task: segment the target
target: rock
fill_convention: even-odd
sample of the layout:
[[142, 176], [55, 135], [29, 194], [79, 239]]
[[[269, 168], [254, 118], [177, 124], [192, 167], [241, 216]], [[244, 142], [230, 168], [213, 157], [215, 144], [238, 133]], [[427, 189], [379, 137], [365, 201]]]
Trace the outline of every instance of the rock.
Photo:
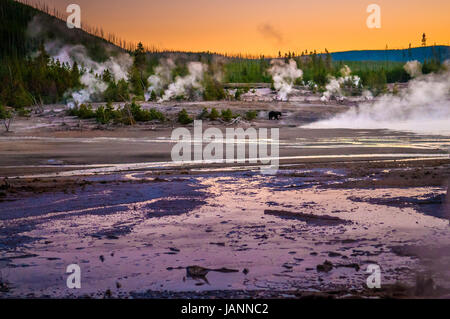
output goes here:
[[194, 278], [197, 277], [203, 277], [207, 275], [209, 271], [209, 269], [199, 266], [195, 265], [194, 266], [190, 266], [186, 267], [187, 276], [190, 277]]
[[244, 268], [242, 272], [243, 272], [244, 275], [247, 275], [249, 272], [250, 271], [246, 268]]
[[223, 242], [210, 242], [211, 245], [223, 246], [221, 247], [225, 246], [225, 243]]
[[360, 269], [360, 266], [359, 265], [355, 263], [350, 263], [352, 264], [341, 264], [335, 267], [344, 267], [353, 268], [357, 271], [361, 270]]
[[352, 224], [352, 222], [347, 220], [342, 219], [337, 217], [326, 215], [318, 215], [295, 212], [280, 210], [265, 210], [263, 214], [275, 216], [285, 219], [292, 219], [302, 221], [308, 224], [316, 226], [335, 226], [345, 224]]
[[333, 266], [333, 264], [329, 261], [327, 260], [322, 264], [317, 265], [316, 270], [319, 272], [328, 272], [332, 270]]
[[10, 287], [9, 287], [8, 283], [0, 281], [0, 292], [8, 292], [10, 291]]
[[112, 297], [112, 293], [110, 289], [107, 289], [105, 292], [105, 297], [107, 298], [111, 298]]

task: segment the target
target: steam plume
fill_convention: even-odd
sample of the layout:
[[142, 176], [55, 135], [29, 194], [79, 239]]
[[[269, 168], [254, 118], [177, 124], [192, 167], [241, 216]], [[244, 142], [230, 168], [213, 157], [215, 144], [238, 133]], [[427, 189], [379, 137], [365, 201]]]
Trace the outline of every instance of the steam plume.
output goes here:
[[295, 80], [303, 76], [303, 71], [297, 68], [297, 65], [295, 61], [291, 59], [288, 64], [281, 60], [272, 60], [271, 63], [272, 67], [268, 70], [272, 77], [274, 84], [274, 88], [278, 91], [277, 99], [284, 101], [288, 101], [288, 96], [292, 91]]
[[[352, 87], [360, 87], [361, 79], [355, 75], [351, 76], [351, 70], [346, 64], [340, 71], [342, 76], [336, 79], [335, 77], [330, 76], [329, 81], [325, 88], [326, 90], [321, 98], [321, 101], [328, 101], [333, 98], [337, 100], [344, 100], [343, 93], [343, 86]], [[365, 96], [368, 96], [366, 91]]]
[[45, 43], [45, 49], [51, 55], [53, 59], [72, 66], [75, 62], [79, 65], [80, 69], [84, 68], [91, 71], [83, 74], [80, 81], [86, 88], [76, 92], [70, 93], [72, 101], [67, 105], [72, 108], [74, 105], [92, 101], [99, 97], [107, 88], [107, 84], [102, 81], [99, 77], [106, 70], [110, 71], [115, 81], [123, 80], [128, 80], [128, 69], [133, 65], [133, 60], [131, 56], [124, 53], [110, 57], [107, 61], [100, 63], [92, 60], [88, 55], [86, 48], [81, 45], [62, 45], [57, 41]]
[[372, 129], [384, 129], [401, 130], [441, 134], [450, 134], [450, 71], [449, 70], [436, 74], [421, 75], [415, 78], [408, 83], [408, 87], [398, 95], [387, 94], [382, 96], [373, 103], [365, 103], [353, 108], [346, 112], [331, 119], [317, 122], [307, 125], [308, 128], [335, 128]]
[[161, 59], [159, 65], [155, 69], [155, 74], [150, 76], [148, 79], [150, 85], [145, 95], [145, 100], [149, 100], [153, 91], [157, 95], [161, 95], [165, 87], [167, 87], [172, 81], [172, 72], [175, 67], [175, 62], [171, 59]]
[[174, 98], [181, 96], [186, 97], [191, 94], [193, 90], [198, 92], [203, 90], [202, 82], [204, 73], [207, 69], [207, 66], [199, 62], [188, 62], [188, 69], [189, 73], [184, 77], [178, 76], [173, 83], [169, 84], [168, 88], [165, 91], [160, 101], [167, 101]]
[[422, 66], [420, 62], [416, 60], [412, 61], [408, 61], [404, 66], [404, 70], [413, 78], [418, 76], [422, 74]]

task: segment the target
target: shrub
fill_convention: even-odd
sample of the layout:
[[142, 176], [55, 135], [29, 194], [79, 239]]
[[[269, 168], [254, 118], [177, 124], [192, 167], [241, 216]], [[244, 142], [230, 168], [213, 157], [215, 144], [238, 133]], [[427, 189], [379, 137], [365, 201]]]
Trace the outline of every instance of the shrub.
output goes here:
[[17, 110], [17, 114], [22, 117], [29, 117], [31, 113], [31, 110], [29, 109], [27, 109], [23, 107]]
[[135, 122], [134, 116], [133, 116], [131, 107], [129, 104], [125, 104], [123, 107], [115, 111], [115, 122], [127, 125], [134, 125], [136, 121]]
[[185, 109], [182, 109], [178, 114], [178, 122], [184, 125], [189, 124], [193, 122], [193, 119], [190, 117]]
[[11, 123], [12, 123], [14, 117], [14, 113], [7, 109], [4, 105], [0, 104], [0, 120], [2, 120], [4, 126], [7, 133], [9, 131]]
[[210, 116], [210, 114], [207, 108], [203, 108], [201, 113], [199, 114], [198, 119], [205, 120], [203, 119], [208, 119]]
[[246, 112], [245, 115], [245, 119], [250, 121], [255, 119], [257, 116], [257, 112], [253, 110]]
[[229, 109], [225, 110], [222, 110], [221, 115], [221, 116], [223, 120], [228, 122], [232, 120], [234, 117], [232, 111]]
[[220, 116], [220, 115], [217, 109], [216, 108], [212, 108], [210, 113], [209, 115], [209, 119], [213, 121], [213, 120], [217, 120]]
[[3, 104], [0, 104], [0, 119], [2, 120], [10, 118], [11, 114], [12, 113], [8, 110], [7, 109]]
[[112, 121], [127, 125], [135, 124], [135, 122], [143, 122], [155, 120], [162, 121], [166, 120], [164, 114], [154, 109], [146, 110], [142, 109], [140, 105], [133, 101], [131, 105], [127, 104], [121, 108], [115, 109], [109, 101], [105, 106], [100, 106], [93, 112], [91, 105], [87, 106], [83, 104], [79, 107], [75, 107], [67, 111], [69, 116], [76, 116], [82, 119], [86, 119], [95, 118], [98, 123], [104, 124], [108, 124]]
[[33, 103], [30, 93], [21, 85], [20, 84], [17, 88], [16, 92], [14, 94], [14, 106], [17, 107], [23, 107], [32, 105]]
[[218, 100], [220, 100], [225, 99], [226, 95], [225, 91], [221, 83], [214, 79], [210, 77], [207, 77], [204, 82], [204, 86], [203, 99], [207, 101]]
[[131, 112], [135, 120], [139, 122], [153, 121], [154, 120], [164, 121], [165, 119], [164, 115], [161, 112], [154, 109], [146, 110], [141, 108], [141, 105], [138, 104], [133, 101], [130, 108], [131, 108]]
[[72, 116], [76, 116], [82, 119], [87, 119], [96, 118], [96, 113], [92, 110], [92, 106], [90, 104], [88, 105], [82, 104], [78, 107], [74, 107], [70, 109], [69, 108], [68, 115]]
[[126, 101], [130, 98], [129, 93], [128, 83], [124, 80], [122, 79], [117, 82], [117, 85], [114, 81], [110, 82], [107, 89], [104, 93], [104, 99], [108, 101]]
[[163, 113], [155, 109], [150, 109], [149, 111], [151, 120], [158, 120], [162, 122], [165, 121], [165, 117]]
[[157, 100], [157, 96], [154, 90], [152, 90], [150, 96], [149, 100], [151, 101], [155, 101]]
[[109, 124], [111, 120], [113, 120], [115, 117], [115, 111], [112, 106], [113, 105], [108, 104], [106, 107], [102, 106], [98, 107], [96, 111], [96, 121], [102, 124]]
[[234, 97], [236, 100], [240, 100], [241, 94], [244, 92], [239, 88], [237, 89], [236, 90]]

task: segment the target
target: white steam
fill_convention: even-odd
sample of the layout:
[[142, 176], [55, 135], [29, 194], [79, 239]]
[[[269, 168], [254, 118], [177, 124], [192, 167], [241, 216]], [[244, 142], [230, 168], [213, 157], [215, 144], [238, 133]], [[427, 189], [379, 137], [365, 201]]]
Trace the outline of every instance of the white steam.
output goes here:
[[150, 99], [152, 92], [153, 92], [158, 96], [162, 94], [165, 87], [167, 87], [172, 81], [172, 72], [176, 65], [175, 64], [172, 59], [161, 59], [159, 65], [155, 69], [155, 74], [150, 76], [148, 79], [149, 86], [145, 95], [145, 99], [148, 100]]
[[303, 71], [297, 68], [297, 65], [295, 61], [291, 59], [288, 64], [281, 60], [271, 60], [271, 66], [268, 71], [271, 75], [274, 83], [274, 87], [277, 91], [277, 99], [283, 101], [287, 101], [289, 95], [292, 91], [295, 80], [303, 76]]
[[372, 92], [369, 90], [365, 90], [362, 92], [362, 96], [365, 100], [370, 101], [374, 99]]
[[53, 59], [72, 66], [76, 62], [81, 70], [86, 68], [87, 72], [82, 75], [80, 82], [86, 87], [81, 90], [71, 93], [71, 101], [67, 104], [70, 107], [95, 100], [107, 89], [107, 84], [101, 80], [101, 76], [105, 70], [109, 70], [115, 81], [123, 80], [128, 80], [128, 72], [133, 63], [132, 57], [128, 54], [123, 53], [116, 56], [110, 57], [107, 61], [100, 63], [92, 60], [88, 55], [86, 48], [81, 45], [62, 45], [57, 41], [45, 43], [45, 49]]
[[422, 66], [420, 62], [416, 60], [412, 61], [408, 61], [404, 66], [404, 70], [413, 78], [418, 76], [422, 74]]
[[193, 92], [191, 91], [201, 92], [203, 89], [202, 81], [205, 73], [207, 69], [206, 65], [200, 62], [188, 62], [188, 74], [185, 76], [177, 76], [174, 82], [169, 84], [168, 88], [165, 90], [163, 95], [160, 101], [167, 101], [179, 97], [183, 97], [185, 98]]
[[82, 75], [79, 81], [86, 86], [85, 88], [80, 90], [76, 92], [71, 93], [72, 101], [69, 101], [68, 106], [71, 108], [81, 104], [93, 101], [99, 99], [101, 94], [107, 89], [107, 84], [99, 78], [92, 73], [87, 72]]
[[331, 76], [329, 78], [328, 83], [325, 87], [326, 90], [321, 97], [321, 101], [325, 102], [334, 99], [340, 101], [344, 99], [344, 87], [356, 88], [360, 86], [361, 80], [357, 75], [351, 75], [351, 70], [346, 64], [340, 71], [342, 76], [336, 79], [335, 77]]
[[419, 76], [415, 78], [408, 83], [408, 87], [397, 95], [388, 94], [383, 96], [372, 103], [367, 102], [352, 108], [350, 110], [331, 119], [317, 122], [307, 125], [308, 128], [341, 128], [364, 129], [380, 129], [403, 130], [424, 133], [450, 134], [450, 70], [445, 72]]

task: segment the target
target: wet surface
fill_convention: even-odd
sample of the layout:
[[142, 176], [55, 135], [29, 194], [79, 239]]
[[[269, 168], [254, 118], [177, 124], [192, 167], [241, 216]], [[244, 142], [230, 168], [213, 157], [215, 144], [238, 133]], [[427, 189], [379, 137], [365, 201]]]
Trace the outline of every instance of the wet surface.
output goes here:
[[[328, 169], [296, 170], [285, 170], [274, 176], [262, 176], [256, 171], [200, 174], [196, 176], [174, 175], [162, 178], [147, 172], [129, 172], [121, 174], [87, 177], [95, 183], [69, 193], [57, 192], [33, 195], [19, 200], [0, 203], [0, 272], [11, 288], [4, 296], [47, 296], [60, 297], [88, 295], [101, 298], [108, 288], [114, 297], [149, 291], [199, 291], [299, 290], [364, 289], [367, 276], [365, 272], [368, 264], [378, 264], [382, 268], [382, 284], [413, 281], [417, 271], [431, 268], [440, 285], [449, 286], [449, 220], [425, 214], [412, 205], [361, 199], [418, 198], [442, 198], [447, 193], [444, 187], [420, 187], [365, 189], [338, 189], [326, 187], [332, 183], [345, 181], [349, 178], [347, 169]], [[80, 265], [82, 273], [82, 290], [69, 290], [66, 286], [66, 266], [74, 263]], [[436, 253], [422, 258], [417, 257], [424, 248], [429, 252], [432, 247]]]

